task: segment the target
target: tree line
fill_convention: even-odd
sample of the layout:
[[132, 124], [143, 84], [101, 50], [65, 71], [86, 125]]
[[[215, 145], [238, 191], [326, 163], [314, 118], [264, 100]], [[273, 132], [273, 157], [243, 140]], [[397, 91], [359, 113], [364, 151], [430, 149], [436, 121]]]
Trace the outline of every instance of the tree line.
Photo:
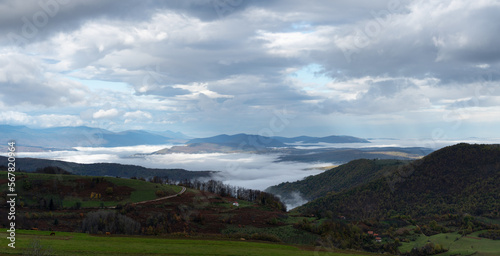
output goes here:
[[178, 184], [187, 187], [198, 190], [204, 191], [218, 195], [222, 197], [233, 197], [239, 200], [243, 200], [248, 201], [283, 211], [286, 211], [286, 207], [284, 203], [280, 199], [280, 198], [270, 193], [264, 192], [259, 190], [249, 189], [241, 187], [225, 184], [221, 181], [211, 180], [205, 181], [193, 180], [195, 181], [185, 180]]

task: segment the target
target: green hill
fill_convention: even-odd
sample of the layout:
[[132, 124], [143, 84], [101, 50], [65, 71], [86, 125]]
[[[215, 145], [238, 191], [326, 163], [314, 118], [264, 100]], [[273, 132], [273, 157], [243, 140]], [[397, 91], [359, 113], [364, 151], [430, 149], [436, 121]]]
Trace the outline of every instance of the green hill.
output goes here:
[[[134, 179], [129, 179], [110, 177], [85, 176], [58, 174], [33, 173], [15, 172], [16, 178], [16, 192], [20, 195], [18, 204], [23, 208], [34, 208], [47, 211], [72, 208], [72, 209], [106, 207], [115, 206], [119, 204], [133, 203], [155, 199], [162, 196], [174, 195], [180, 191], [180, 187], [172, 185], [160, 184]], [[8, 189], [7, 171], [0, 171], [0, 195], [4, 195], [0, 198], [0, 203], [5, 203], [5, 193]]]
[[459, 144], [441, 149], [421, 159], [399, 167], [395, 166], [392, 172], [388, 173], [385, 177], [374, 180], [366, 184], [337, 193], [330, 194], [310, 202], [299, 208], [298, 212], [309, 213], [319, 213], [328, 211], [354, 219], [361, 219], [386, 217], [399, 214], [417, 217], [427, 216], [433, 214], [458, 213], [467, 213], [475, 215], [497, 215], [500, 208], [500, 145], [479, 145]]
[[380, 178], [392, 168], [407, 163], [407, 161], [391, 160], [373, 160], [361, 159], [359, 160], [355, 160], [343, 165], [334, 168], [317, 175], [308, 177], [302, 180], [294, 182], [287, 182], [268, 188], [267, 191], [280, 196], [285, 200], [292, 197], [293, 193], [299, 192], [301, 196], [308, 200], [312, 200], [325, 195], [329, 192], [339, 192], [374, 180]]

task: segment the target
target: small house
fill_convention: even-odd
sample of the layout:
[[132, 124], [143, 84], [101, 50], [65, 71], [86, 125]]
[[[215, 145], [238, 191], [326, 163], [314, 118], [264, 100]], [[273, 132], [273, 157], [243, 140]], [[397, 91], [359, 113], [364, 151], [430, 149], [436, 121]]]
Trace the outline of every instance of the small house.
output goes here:
[[238, 202], [234, 202], [233, 205], [234, 206], [238, 207], [239, 205], [239, 203]]
[[373, 231], [369, 231], [367, 232], [369, 235], [373, 235], [375, 233]]
[[381, 237], [377, 237], [375, 238], [376, 242], [382, 242], [382, 238]]

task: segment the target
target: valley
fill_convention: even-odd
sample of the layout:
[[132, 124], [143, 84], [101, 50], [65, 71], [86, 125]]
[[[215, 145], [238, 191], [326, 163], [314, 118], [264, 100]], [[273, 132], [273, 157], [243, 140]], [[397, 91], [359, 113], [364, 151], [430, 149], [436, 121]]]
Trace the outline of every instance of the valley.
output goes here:
[[[266, 192], [234, 186], [213, 180], [204, 181], [188, 178], [177, 180], [152, 172], [150, 177], [135, 176], [127, 178], [84, 175], [85, 170], [103, 170], [112, 167], [118, 169], [126, 167], [119, 165], [85, 165], [85, 169], [77, 164], [39, 168], [31, 172], [16, 171], [19, 197], [17, 206], [20, 237], [33, 240], [35, 236], [46, 245], [53, 245], [61, 255], [78, 247], [74, 243], [80, 240], [110, 239], [116, 243], [153, 243], [151, 253], [166, 247], [154, 244], [159, 239], [167, 243], [193, 245], [184, 252], [196, 252], [198, 241], [218, 241], [222, 256], [236, 242], [239, 246], [234, 255], [252, 255], [254, 250], [241, 243], [250, 243], [254, 246], [276, 246], [284, 253], [288, 250], [298, 250], [289, 255], [304, 255], [310, 250], [327, 255], [364, 255], [368, 253], [383, 253], [407, 255], [497, 255], [500, 251], [500, 242], [485, 235], [500, 232], [500, 220], [498, 200], [500, 147], [496, 145], [457, 144], [436, 151], [418, 160], [378, 159], [358, 159], [295, 182], [287, 182], [268, 188]], [[284, 204], [297, 193], [309, 202], [294, 209], [285, 209]], [[38, 166], [60, 162], [46, 162], [30, 159], [25, 166]], [[0, 179], [0, 191], [7, 191], [7, 179]], [[66, 238], [55, 240], [47, 234], [54, 232]], [[80, 175], [62, 169], [73, 165], [72, 171], [79, 171]], [[26, 240], [19, 243], [23, 247], [30, 246]], [[6, 214], [6, 208], [0, 208], [0, 214]], [[81, 254], [74, 255], [85, 255], [85, 249], [81, 249]], [[1, 224], [6, 227], [5, 218]], [[5, 170], [0, 176], [6, 177]]]

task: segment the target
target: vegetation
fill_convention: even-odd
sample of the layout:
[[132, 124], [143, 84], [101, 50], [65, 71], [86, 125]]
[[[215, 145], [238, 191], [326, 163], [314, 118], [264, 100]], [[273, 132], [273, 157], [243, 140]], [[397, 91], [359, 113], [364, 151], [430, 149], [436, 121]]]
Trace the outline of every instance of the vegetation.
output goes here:
[[456, 232], [445, 233], [428, 236], [421, 234], [415, 237], [414, 241], [402, 242], [399, 250], [405, 255], [418, 255], [417, 252], [422, 252], [427, 249], [428, 251], [430, 245], [434, 245], [435, 248], [440, 246], [442, 249], [446, 249], [448, 251], [443, 255], [486, 255], [491, 256], [500, 254], [500, 242], [488, 239], [482, 239], [478, 236], [482, 232], [477, 232], [464, 236], [461, 235]]
[[[56, 248], [54, 255], [123, 255], [124, 249], [128, 255], [153, 254], [196, 255], [206, 253], [210, 244], [209, 255], [305, 255], [310, 252], [301, 251], [294, 247], [276, 244], [283, 243], [312, 246], [317, 255], [344, 255], [346, 249], [374, 253], [386, 253], [410, 256], [437, 255], [445, 256], [474, 254], [485, 256], [500, 255], [500, 218], [499, 214], [500, 176], [500, 147], [491, 145], [474, 145], [460, 144], [437, 151], [422, 159], [410, 163], [397, 160], [358, 160], [297, 183], [281, 184], [281, 188], [299, 189], [307, 195], [318, 198], [299, 208], [287, 213], [279, 198], [269, 193], [232, 186], [213, 180], [205, 182], [185, 180], [181, 184], [189, 188], [181, 195], [153, 201], [149, 200], [179, 193], [182, 187], [164, 184], [172, 181], [157, 175], [147, 179], [140, 177], [131, 179], [67, 175], [57, 168], [48, 168], [40, 172], [53, 172], [57, 174], [17, 172], [18, 204], [16, 210], [19, 248]], [[0, 179], [0, 191], [6, 191], [7, 179]], [[41, 235], [38, 244], [28, 245], [28, 240]], [[60, 231], [78, 231], [93, 235], [66, 233]], [[327, 196], [319, 197], [312, 184]], [[57, 238], [48, 236], [48, 230], [57, 232]], [[265, 241], [269, 244], [250, 243], [246, 240]], [[133, 235], [138, 235], [168, 239], [152, 239]], [[0, 224], [8, 227], [5, 217]], [[7, 215], [5, 208], [0, 210], [0, 214]], [[106, 242], [105, 248], [100, 247], [102, 241]], [[0, 249], [0, 254], [6, 253], [5, 249]], [[19, 228], [38, 230], [25, 231]]]
[[104, 234], [107, 232], [114, 234], [138, 234], [141, 229], [141, 225], [136, 221], [115, 211], [109, 211], [99, 210], [101, 211], [92, 212], [88, 213], [86, 217], [83, 221], [81, 231], [86, 233], [95, 234]]
[[384, 177], [383, 175], [391, 170], [392, 167], [404, 165], [408, 161], [392, 160], [375, 160], [359, 159], [334, 168], [317, 175], [308, 177], [302, 180], [291, 183], [287, 182], [271, 187], [266, 190], [271, 193], [280, 195], [285, 198], [289, 197], [293, 193], [299, 192], [302, 196], [308, 200], [314, 199], [325, 195], [330, 192], [337, 192], [349, 189], [369, 182]]
[[[155, 191], [161, 191], [161, 195], [165, 196], [174, 194], [179, 192], [181, 188], [174, 185], [156, 184], [139, 180], [105, 177], [99, 177], [55, 174], [35, 173], [23, 173], [17, 172], [17, 192], [23, 196], [19, 198], [24, 207], [43, 210], [53, 210], [74, 208], [103, 207], [115, 206], [121, 204], [131, 203], [155, 199], [158, 197]], [[1, 191], [7, 191], [7, 183], [0, 183], [0, 187]], [[7, 177], [6, 172], [0, 172], [0, 176]], [[1, 197], [0, 201], [6, 200]]]
[[62, 168], [55, 166], [46, 166], [48, 167], [41, 168], [37, 168], [35, 172], [37, 173], [54, 174], [58, 174], [71, 175], [72, 173], [67, 171]]
[[190, 182], [192, 181], [185, 180], [182, 185], [199, 190], [205, 191], [225, 197], [226, 196], [231, 196], [241, 200], [245, 200], [251, 202], [257, 203], [261, 205], [266, 206], [283, 211], [286, 211], [286, 206], [282, 203], [278, 197], [270, 193], [265, 192], [258, 190], [247, 189], [240, 187], [232, 186], [219, 181], [214, 180], [210, 180], [206, 182], [196, 181]]
[[500, 240], [500, 230], [489, 230], [483, 233], [479, 234], [479, 237], [495, 240]]
[[500, 147], [496, 145], [476, 145], [460, 144], [442, 149], [431, 154], [420, 160], [401, 166], [394, 166], [392, 172], [388, 173], [385, 178], [381, 178], [339, 193], [334, 193], [315, 200], [299, 208], [299, 212], [305, 213], [324, 214], [329, 210], [335, 215], [343, 215], [351, 219], [386, 218], [399, 215], [406, 215], [414, 217], [422, 217], [437, 214], [470, 214], [480, 216], [499, 217], [500, 202], [499, 198], [500, 192]]

